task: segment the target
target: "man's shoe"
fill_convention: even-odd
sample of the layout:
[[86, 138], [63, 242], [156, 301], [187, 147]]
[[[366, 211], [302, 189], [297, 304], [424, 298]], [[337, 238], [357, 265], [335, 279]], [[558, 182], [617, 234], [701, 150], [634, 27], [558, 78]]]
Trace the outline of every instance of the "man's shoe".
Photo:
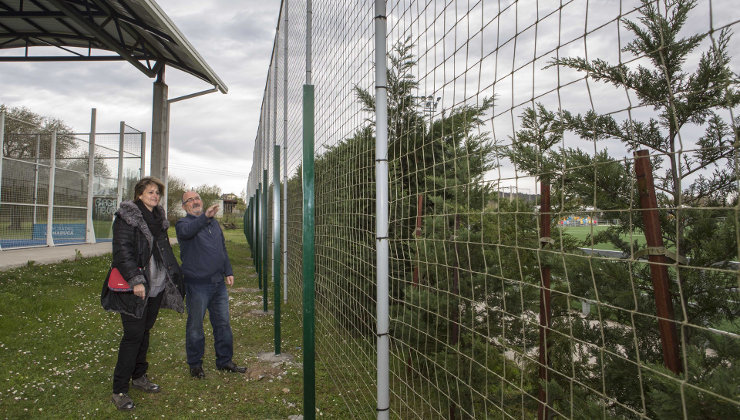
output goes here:
[[138, 378], [132, 380], [132, 385], [133, 387], [149, 393], [156, 393], [161, 391], [160, 386], [148, 380], [147, 376], [146, 374]]
[[113, 393], [111, 400], [114, 404], [118, 410], [124, 411], [128, 411], [133, 410], [135, 406], [131, 398], [125, 393]]
[[205, 374], [201, 366], [197, 366], [199, 367], [191, 367], [190, 369], [190, 373], [193, 378], [199, 379], [203, 379], [205, 378]]
[[247, 367], [240, 367], [233, 363], [233, 361], [229, 361], [224, 365], [217, 368], [220, 370], [224, 370], [229, 371], [235, 373], [245, 373], [247, 369], [245, 368]]

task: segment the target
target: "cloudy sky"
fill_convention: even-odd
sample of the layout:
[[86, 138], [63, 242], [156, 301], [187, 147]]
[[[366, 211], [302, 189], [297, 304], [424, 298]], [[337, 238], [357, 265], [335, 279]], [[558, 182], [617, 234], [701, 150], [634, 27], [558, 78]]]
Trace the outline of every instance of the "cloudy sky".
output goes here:
[[[228, 94], [214, 93], [171, 104], [169, 174], [182, 178], [189, 185], [216, 184], [225, 192], [240, 194], [245, 187], [251, 162], [253, 146], [280, 5], [280, 0], [241, 0], [236, 2], [229, 0], [157, 0], [160, 6], [215, 72], [229, 88]], [[24, 106], [39, 114], [61, 119], [76, 132], [89, 132], [91, 108], [97, 108], [97, 132], [118, 132], [119, 121], [147, 133], [147, 140], [151, 140], [152, 80], [125, 61], [109, 63], [2, 63], [0, 74], [0, 102], [10, 107]], [[170, 99], [209, 89], [210, 85], [193, 76], [168, 67], [166, 75]], [[147, 155], [147, 173], [151, 161]]]
[[[419, 60], [413, 77], [420, 82], [418, 95], [441, 97], [435, 118], [454, 107], [478, 102], [483, 97], [497, 97], [492, 117], [485, 127], [498, 142], [511, 142], [522, 112], [534, 99], [555, 110], [559, 105], [573, 112], [584, 112], [591, 108], [602, 113], [615, 113], [617, 119], [628, 118], [626, 109], [639, 103], [624, 91], [604, 83], [585, 83], [581, 74], [571, 70], [546, 66], [558, 49], [560, 56], [600, 58], [616, 64], [620, 58], [620, 50], [633, 36], [615, 18], [626, 13], [635, 20], [637, 1], [573, 0], [561, 9], [557, 2], [514, 1], [477, 3], [468, 14], [460, 15], [467, 3], [451, 4], [438, 0], [422, 10], [393, 8], [389, 20], [389, 45], [408, 37], [415, 40], [414, 54]], [[214, 93], [171, 104], [169, 174], [184, 179], [188, 185], [216, 184], [225, 192], [242, 193], [247, 181], [281, 0], [212, 0], [204, 2], [192, 0], [158, 0], [160, 6], [229, 88], [229, 94]], [[117, 132], [121, 120], [151, 136], [152, 81], [126, 62], [110, 63], [2, 63], [0, 74], [0, 102], [10, 106], [26, 106], [37, 113], [62, 119], [77, 132], [89, 131], [90, 108], [97, 107], [98, 131]], [[343, 2], [316, 2], [313, 15], [316, 41], [313, 56], [317, 94], [317, 107], [325, 107], [317, 115], [317, 138], [326, 143], [316, 148], [336, 144], [366, 122], [352, 89], [356, 84], [372, 90], [372, 3], [359, 0]], [[737, 29], [736, 0], [698, 1], [682, 34], [704, 33], [711, 27]], [[170, 99], [211, 88], [209, 84], [170, 68], [166, 76]], [[490, 177], [505, 187], [515, 184], [522, 192], [534, 192], [534, 180], [527, 186], [511, 164], [504, 162]], [[736, 33], [729, 47], [734, 72], [740, 67], [740, 44]], [[621, 143], [599, 142], [616, 158], [629, 157]], [[689, 58], [686, 68], [693, 69], [710, 42], [709, 37]], [[292, 42], [299, 63], [303, 61], [301, 41]], [[289, 71], [300, 73], [291, 79], [302, 80], [304, 68], [296, 64]], [[633, 109], [628, 117], [640, 119], [648, 109]], [[289, 155], [289, 168], [295, 168], [301, 153]], [[595, 152], [595, 144], [573, 144]], [[300, 124], [300, 114], [295, 114], [290, 121]], [[300, 104], [300, 85], [294, 98]], [[634, 60], [629, 54], [623, 53], [623, 59]], [[299, 112], [299, 104], [290, 109]], [[337, 123], [352, 120], [351, 124]]]

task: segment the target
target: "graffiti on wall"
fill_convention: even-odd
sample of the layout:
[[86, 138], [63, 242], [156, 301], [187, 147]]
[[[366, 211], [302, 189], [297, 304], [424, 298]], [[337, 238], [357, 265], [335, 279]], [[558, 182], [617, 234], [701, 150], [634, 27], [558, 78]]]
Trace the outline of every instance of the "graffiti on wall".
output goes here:
[[117, 198], [115, 197], [98, 196], [93, 198], [93, 218], [97, 220], [111, 220], [113, 216], [117, 209]]

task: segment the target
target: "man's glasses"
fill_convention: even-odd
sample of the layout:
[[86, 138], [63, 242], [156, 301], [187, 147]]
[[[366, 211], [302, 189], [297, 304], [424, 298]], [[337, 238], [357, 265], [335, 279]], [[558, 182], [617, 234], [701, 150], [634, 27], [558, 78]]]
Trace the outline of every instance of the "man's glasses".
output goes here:
[[187, 205], [195, 201], [196, 200], [200, 200], [202, 199], [198, 196], [195, 196], [183, 201], [183, 205]]

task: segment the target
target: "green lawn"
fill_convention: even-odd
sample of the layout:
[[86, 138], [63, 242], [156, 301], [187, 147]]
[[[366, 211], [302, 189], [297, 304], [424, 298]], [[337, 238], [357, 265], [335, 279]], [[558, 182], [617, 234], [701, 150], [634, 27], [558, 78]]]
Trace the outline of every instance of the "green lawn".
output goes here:
[[[598, 232], [606, 230], [608, 226], [601, 225], [599, 226], [572, 226], [560, 227], [568, 234], [580, 241], [586, 241], [589, 235], [598, 233]], [[631, 239], [628, 235], [623, 235], [621, 238], [627, 242], [637, 241], [640, 246], [644, 246], [646, 242], [644, 234], [640, 232], [632, 235]], [[609, 250], [617, 250], [613, 245], [606, 243], [600, 243], [593, 246], [594, 249]], [[585, 247], [590, 247], [590, 245]]]
[[[222, 229], [225, 238], [228, 243], [230, 241], [236, 244], [242, 244], [246, 247], [246, 238], [241, 224], [240, 223], [237, 229], [224, 229], [222, 225]], [[168, 230], [168, 236], [171, 238], [176, 238], [176, 233], [175, 226], [171, 225]]]
[[[100, 290], [110, 259], [110, 255], [50, 265], [33, 265], [0, 273], [0, 412], [4, 418], [130, 418], [131, 414], [117, 412], [110, 400], [111, 382], [121, 331], [120, 315], [103, 311], [99, 303]], [[134, 415], [140, 418], [286, 418], [290, 415], [301, 414], [303, 397], [302, 377], [300, 301], [282, 305], [282, 352], [296, 356], [293, 362], [275, 366], [258, 358], [261, 352], [274, 353], [272, 316], [256, 315], [251, 312], [262, 309], [261, 292], [253, 290], [256, 282], [244, 236], [232, 235], [230, 230], [227, 244], [235, 271], [235, 286], [230, 290], [232, 327], [235, 339], [235, 362], [250, 367], [246, 376], [215, 371], [210, 323], [206, 322], [206, 351], [204, 362], [207, 378], [202, 381], [191, 379], [185, 359], [184, 336], [186, 316], [163, 310], [152, 332], [149, 356], [149, 376], [164, 389], [160, 394], [148, 394], [132, 389], [131, 395], [137, 406]], [[321, 417], [348, 418], [349, 414], [337, 388], [321, 363], [316, 363], [317, 408]]]
[[[15, 239], [31, 239], [33, 230], [33, 224], [29, 221], [21, 222], [19, 229], [10, 229], [10, 221], [0, 221], [0, 238]], [[93, 228], [97, 239], [110, 239], [112, 236], [112, 221], [93, 220]], [[86, 219], [56, 219], [53, 223], [66, 224], [86, 224]], [[44, 220], [38, 222], [43, 224], [47, 222]]]

